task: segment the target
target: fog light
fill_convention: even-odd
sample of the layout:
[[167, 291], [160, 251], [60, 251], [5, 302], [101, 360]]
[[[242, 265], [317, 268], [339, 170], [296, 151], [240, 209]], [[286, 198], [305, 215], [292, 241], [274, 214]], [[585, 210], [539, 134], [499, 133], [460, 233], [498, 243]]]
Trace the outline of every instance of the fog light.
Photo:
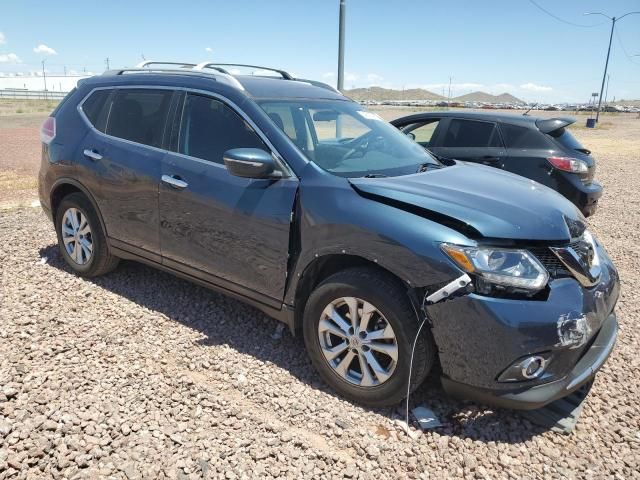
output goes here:
[[549, 355], [541, 354], [536, 354], [519, 359], [506, 369], [498, 378], [498, 382], [510, 382], [530, 380], [540, 378], [544, 373], [549, 359]]
[[521, 372], [522, 376], [528, 379], [532, 379], [537, 378], [544, 372], [546, 361], [543, 357], [539, 356], [528, 357], [522, 364]]

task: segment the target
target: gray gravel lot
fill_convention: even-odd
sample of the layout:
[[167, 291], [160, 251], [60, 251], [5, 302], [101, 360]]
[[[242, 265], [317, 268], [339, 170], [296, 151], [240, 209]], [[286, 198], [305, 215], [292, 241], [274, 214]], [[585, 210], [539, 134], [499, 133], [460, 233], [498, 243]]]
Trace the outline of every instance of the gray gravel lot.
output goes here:
[[612, 155], [598, 151], [598, 178], [607, 189], [599, 211], [590, 223], [620, 269], [624, 289], [618, 307], [621, 330], [615, 351], [597, 379], [576, 430], [570, 437], [544, 431], [512, 412], [449, 400], [432, 378], [413, 395], [413, 404], [424, 402], [436, 411], [446, 426], [410, 439], [393, 420], [399, 419], [399, 409], [368, 410], [333, 395], [311, 368], [301, 338], [293, 338], [286, 330], [278, 339], [276, 322], [244, 304], [133, 262], [124, 262], [110, 275], [89, 282], [70, 273], [59, 254], [52, 225], [38, 208], [23, 207], [0, 210], [0, 478], [257, 478], [262, 477], [311, 478], [640, 478], [640, 358], [638, 354], [640, 302], [634, 289], [640, 286], [640, 196], [637, 192], [640, 151]]

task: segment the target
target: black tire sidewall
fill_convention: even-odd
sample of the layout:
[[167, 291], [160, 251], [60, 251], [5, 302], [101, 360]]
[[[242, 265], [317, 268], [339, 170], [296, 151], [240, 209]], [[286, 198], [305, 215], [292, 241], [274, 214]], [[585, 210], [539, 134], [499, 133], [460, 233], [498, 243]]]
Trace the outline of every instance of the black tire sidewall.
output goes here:
[[[396, 404], [406, 396], [411, 358], [411, 350], [419, 324], [406, 295], [398, 296], [398, 289], [386, 289], [375, 283], [367, 284], [356, 275], [346, 276], [342, 279], [339, 274], [324, 281], [310, 296], [305, 309], [303, 329], [304, 341], [311, 360], [325, 381], [342, 395], [357, 402], [372, 406], [380, 406]], [[328, 304], [340, 297], [356, 297], [371, 303], [380, 311], [391, 325], [395, 333], [398, 346], [398, 359], [395, 370], [390, 379], [380, 385], [372, 387], [359, 387], [349, 383], [337, 374], [327, 362], [321, 349], [317, 331], [322, 312]], [[428, 362], [431, 352], [426, 350], [425, 338], [419, 338], [416, 353], [419, 358], [414, 357], [414, 362]]]

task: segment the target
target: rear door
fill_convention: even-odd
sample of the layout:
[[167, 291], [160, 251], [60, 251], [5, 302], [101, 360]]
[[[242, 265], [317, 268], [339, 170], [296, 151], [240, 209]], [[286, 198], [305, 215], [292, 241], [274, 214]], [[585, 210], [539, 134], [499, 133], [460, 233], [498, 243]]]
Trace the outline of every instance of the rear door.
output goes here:
[[174, 153], [169, 153], [162, 161], [160, 195], [160, 237], [164, 264], [170, 267], [273, 306], [281, 305], [285, 286], [289, 248], [289, 234], [292, 211], [298, 186], [298, 179], [286, 176], [280, 179], [247, 179], [230, 175], [223, 161], [223, 152], [233, 148], [258, 148], [270, 150], [246, 117], [221, 98], [192, 93], [187, 93], [177, 114], [172, 139]]
[[504, 159], [506, 152], [496, 123], [488, 121], [472, 120], [457, 118], [450, 118], [440, 126], [440, 130], [434, 145], [429, 147], [435, 154], [443, 157], [479, 163], [504, 169]]
[[114, 245], [160, 262], [160, 245], [158, 229], [158, 185], [161, 162], [165, 154], [162, 149], [167, 119], [167, 114], [172, 94], [172, 90], [141, 88], [116, 88], [109, 90], [97, 90], [83, 102], [81, 109], [93, 127], [83, 141], [79, 154], [81, 166], [87, 177], [83, 181], [96, 198], [105, 223], [106, 232]]

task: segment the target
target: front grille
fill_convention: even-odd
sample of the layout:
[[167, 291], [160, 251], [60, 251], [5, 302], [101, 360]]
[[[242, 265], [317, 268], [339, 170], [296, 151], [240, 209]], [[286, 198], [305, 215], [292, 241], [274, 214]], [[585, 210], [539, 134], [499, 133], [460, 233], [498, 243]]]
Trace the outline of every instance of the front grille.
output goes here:
[[551, 278], [572, 277], [572, 275], [554, 253], [548, 247], [537, 247], [529, 249], [532, 254], [536, 257], [547, 270]]

